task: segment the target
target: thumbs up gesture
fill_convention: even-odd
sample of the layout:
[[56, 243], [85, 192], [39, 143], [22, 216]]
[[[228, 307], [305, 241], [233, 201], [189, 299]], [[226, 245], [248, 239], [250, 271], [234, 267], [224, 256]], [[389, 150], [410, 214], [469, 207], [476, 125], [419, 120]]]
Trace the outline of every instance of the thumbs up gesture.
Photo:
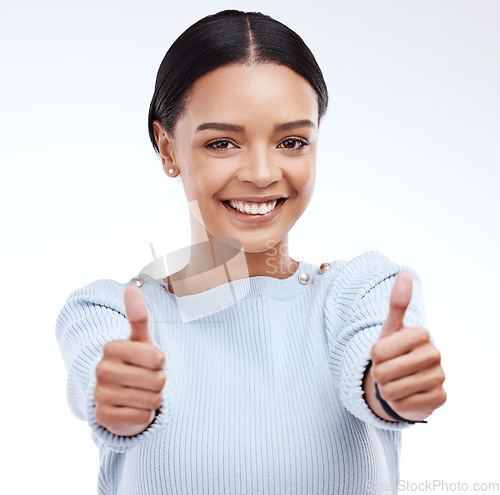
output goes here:
[[365, 375], [364, 388], [368, 404], [375, 413], [386, 420], [395, 421], [383, 409], [375, 396], [374, 382], [376, 382], [381, 397], [398, 416], [413, 421], [421, 421], [446, 402], [446, 393], [442, 387], [445, 377], [441, 364], [441, 355], [430, 339], [429, 332], [424, 328], [405, 327], [403, 321], [406, 310], [411, 300], [412, 286], [412, 278], [408, 272], [400, 272], [396, 277], [391, 293], [389, 312], [377, 341], [371, 349], [371, 364]]
[[148, 309], [140, 289], [129, 284], [124, 291], [125, 312], [130, 324], [130, 335], [128, 339], [111, 341], [104, 346], [102, 359], [95, 368], [96, 384], [93, 397], [96, 404], [94, 414], [97, 422], [114, 434], [124, 436], [132, 436], [141, 433], [152, 423], [156, 411], [161, 405], [161, 392], [166, 380], [164, 369], [165, 361], [164, 354], [154, 344], [148, 329]]

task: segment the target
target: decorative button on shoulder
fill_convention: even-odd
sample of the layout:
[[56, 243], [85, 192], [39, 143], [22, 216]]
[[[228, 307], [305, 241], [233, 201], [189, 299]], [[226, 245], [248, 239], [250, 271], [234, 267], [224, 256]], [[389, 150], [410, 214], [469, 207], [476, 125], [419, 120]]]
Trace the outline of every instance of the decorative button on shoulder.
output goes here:
[[130, 285], [135, 285], [136, 287], [140, 287], [142, 286], [144, 282], [142, 278], [139, 277], [135, 277], [130, 280]]
[[302, 271], [299, 275], [298, 277], [300, 282], [303, 284], [307, 284], [310, 282], [311, 278], [308, 272]]
[[330, 268], [330, 264], [326, 262], [325, 262], [321, 264], [318, 271], [322, 274], [326, 272]]

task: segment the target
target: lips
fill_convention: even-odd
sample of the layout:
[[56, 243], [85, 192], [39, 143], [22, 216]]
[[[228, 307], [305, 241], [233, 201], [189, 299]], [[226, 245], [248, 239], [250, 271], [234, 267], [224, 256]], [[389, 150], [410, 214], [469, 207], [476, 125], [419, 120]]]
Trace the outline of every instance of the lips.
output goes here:
[[253, 214], [243, 213], [237, 210], [233, 209], [230, 205], [228, 200], [221, 201], [221, 203], [227, 212], [235, 219], [241, 222], [246, 223], [264, 223], [269, 221], [275, 217], [283, 207], [286, 202], [287, 198], [279, 197], [276, 204], [275, 208], [269, 212], [263, 215], [259, 214]]
[[255, 203], [269, 202], [274, 200], [283, 199], [287, 199], [287, 196], [281, 195], [273, 195], [271, 196], [260, 197], [256, 196], [233, 197], [231, 197], [221, 200], [222, 202], [231, 200], [243, 202], [250, 202], [248, 203], [257, 202]]

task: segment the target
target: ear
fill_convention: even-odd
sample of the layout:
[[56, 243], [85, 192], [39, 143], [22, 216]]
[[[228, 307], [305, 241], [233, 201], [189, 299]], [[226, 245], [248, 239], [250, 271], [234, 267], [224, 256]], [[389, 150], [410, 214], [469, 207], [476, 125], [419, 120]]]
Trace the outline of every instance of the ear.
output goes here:
[[176, 165], [175, 148], [174, 150], [173, 140], [159, 120], [155, 120], [153, 123], [153, 127], [155, 139], [159, 150], [163, 168], [165, 172], [174, 165]]

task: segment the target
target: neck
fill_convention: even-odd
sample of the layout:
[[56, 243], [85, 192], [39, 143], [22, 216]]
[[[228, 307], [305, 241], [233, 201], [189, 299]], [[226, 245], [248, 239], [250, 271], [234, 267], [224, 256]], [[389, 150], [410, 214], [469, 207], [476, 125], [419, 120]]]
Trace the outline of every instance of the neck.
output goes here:
[[203, 227], [203, 232], [196, 228], [192, 229], [192, 242], [189, 263], [182, 269], [168, 277], [169, 290], [178, 296], [194, 294], [202, 292], [233, 280], [256, 276], [267, 276], [282, 279], [290, 277], [298, 269], [298, 262], [289, 257], [288, 248], [288, 233], [278, 242], [272, 245], [269, 242], [265, 243], [265, 249], [261, 251], [248, 251], [237, 239], [223, 238], [216, 238]]

